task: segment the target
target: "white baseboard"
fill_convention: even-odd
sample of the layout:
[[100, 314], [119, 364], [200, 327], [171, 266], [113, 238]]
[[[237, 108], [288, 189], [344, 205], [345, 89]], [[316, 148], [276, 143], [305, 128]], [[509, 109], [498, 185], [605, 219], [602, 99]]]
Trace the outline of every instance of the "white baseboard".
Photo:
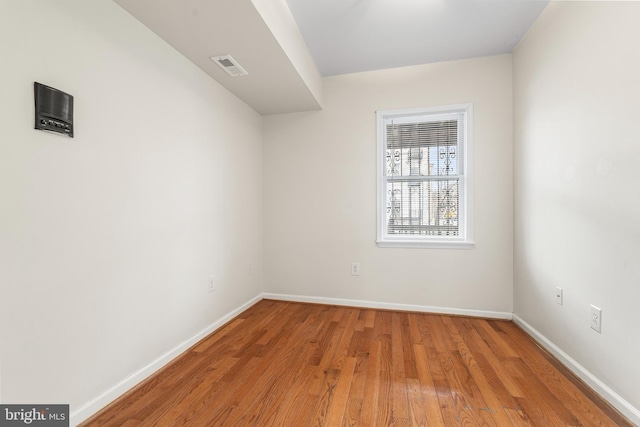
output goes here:
[[70, 413], [70, 425], [75, 426], [82, 422], [150, 376], [166, 365], [182, 353], [202, 339], [213, 332], [263, 298], [260, 294], [227, 314], [196, 334], [192, 337], [178, 345], [110, 388], [75, 410]]
[[640, 425], [640, 410], [629, 403], [609, 387], [567, 354], [524, 320], [515, 314], [513, 314], [513, 321], [548, 351], [553, 355], [566, 367], [576, 375], [597, 393], [636, 425]]
[[513, 314], [509, 312], [484, 311], [480, 310], [439, 307], [379, 302], [363, 300], [342, 299], [323, 297], [294, 295], [271, 293], [263, 293], [261, 298], [287, 301], [313, 303], [332, 305], [346, 306], [377, 309], [418, 312], [456, 315], [511, 320]]

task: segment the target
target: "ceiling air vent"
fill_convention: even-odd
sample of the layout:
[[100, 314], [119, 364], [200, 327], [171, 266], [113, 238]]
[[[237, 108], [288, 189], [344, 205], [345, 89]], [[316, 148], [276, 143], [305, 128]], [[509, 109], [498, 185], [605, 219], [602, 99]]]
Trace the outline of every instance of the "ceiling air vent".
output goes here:
[[248, 75], [247, 71], [242, 68], [230, 55], [223, 55], [221, 56], [217, 56], [211, 57], [212, 62], [213, 61], [232, 77]]

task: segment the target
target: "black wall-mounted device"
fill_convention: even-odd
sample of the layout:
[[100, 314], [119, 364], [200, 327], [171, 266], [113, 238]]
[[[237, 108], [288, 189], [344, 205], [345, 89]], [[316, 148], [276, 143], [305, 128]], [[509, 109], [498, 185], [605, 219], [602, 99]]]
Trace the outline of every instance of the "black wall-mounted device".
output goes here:
[[53, 132], [68, 136], [73, 138], [73, 96], [51, 87], [35, 82], [34, 83], [35, 113], [35, 129]]

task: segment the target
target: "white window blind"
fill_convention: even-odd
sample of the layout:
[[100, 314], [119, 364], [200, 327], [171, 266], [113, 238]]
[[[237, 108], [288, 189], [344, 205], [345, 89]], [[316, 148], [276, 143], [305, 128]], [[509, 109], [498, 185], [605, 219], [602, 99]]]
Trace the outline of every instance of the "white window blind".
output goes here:
[[399, 246], [438, 244], [444, 247], [470, 243], [469, 196], [470, 181], [468, 156], [469, 150], [469, 125], [471, 105], [442, 108], [378, 112], [379, 183], [378, 244], [383, 246], [387, 243]]

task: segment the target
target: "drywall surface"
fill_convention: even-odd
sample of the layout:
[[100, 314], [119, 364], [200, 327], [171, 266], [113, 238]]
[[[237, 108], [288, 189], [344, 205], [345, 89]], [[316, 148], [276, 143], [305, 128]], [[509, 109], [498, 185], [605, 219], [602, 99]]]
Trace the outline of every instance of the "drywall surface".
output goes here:
[[309, 51], [301, 33], [289, 8], [286, 0], [251, 0], [278, 42], [286, 53], [289, 59], [298, 72], [319, 106], [322, 106], [322, 78]]
[[[26, 0], [0, 2], [0, 49], [2, 53], [0, 119], [0, 247], [2, 403], [69, 403], [72, 411], [262, 292], [262, 262], [261, 117], [109, 0]], [[58, 88], [75, 96], [75, 138], [71, 139], [34, 130], [33, 81]], [[208, 293], [209, 274], [215, 277], [216, 293]]]
[[[638, 338], [640, 289], [640, 192], [637, 187], [640, 182], [640, 139], [637, 134], [640, 63], [637, 41], [640, 37], [640, 4], [633, 2], [551, 2], [514, 54], [515, 180], [515, 261], [514, 312], [635, 408], [640, 408], [640, 342]], [[590, 304], [602, 308], [602, 333], [590, 329]], [[564, 289], [564, 305], [557, 305], [554, 300], [556, 286]]]
[[[512, 100], [511, 55], [492, 57], [331, 77], [323, 79], [323, 111], [268, 116], [264, 118], [265, 274], [265, 291], [271, 293], [441, 307], [512, 312]], [[474, 235], [476, 246], [471, 250], [380, 248], [376, 244], [376, 110], [450, 105], [474, 103]], [[351, 262], [360, 262], [361, 276], [351, 276]]]

